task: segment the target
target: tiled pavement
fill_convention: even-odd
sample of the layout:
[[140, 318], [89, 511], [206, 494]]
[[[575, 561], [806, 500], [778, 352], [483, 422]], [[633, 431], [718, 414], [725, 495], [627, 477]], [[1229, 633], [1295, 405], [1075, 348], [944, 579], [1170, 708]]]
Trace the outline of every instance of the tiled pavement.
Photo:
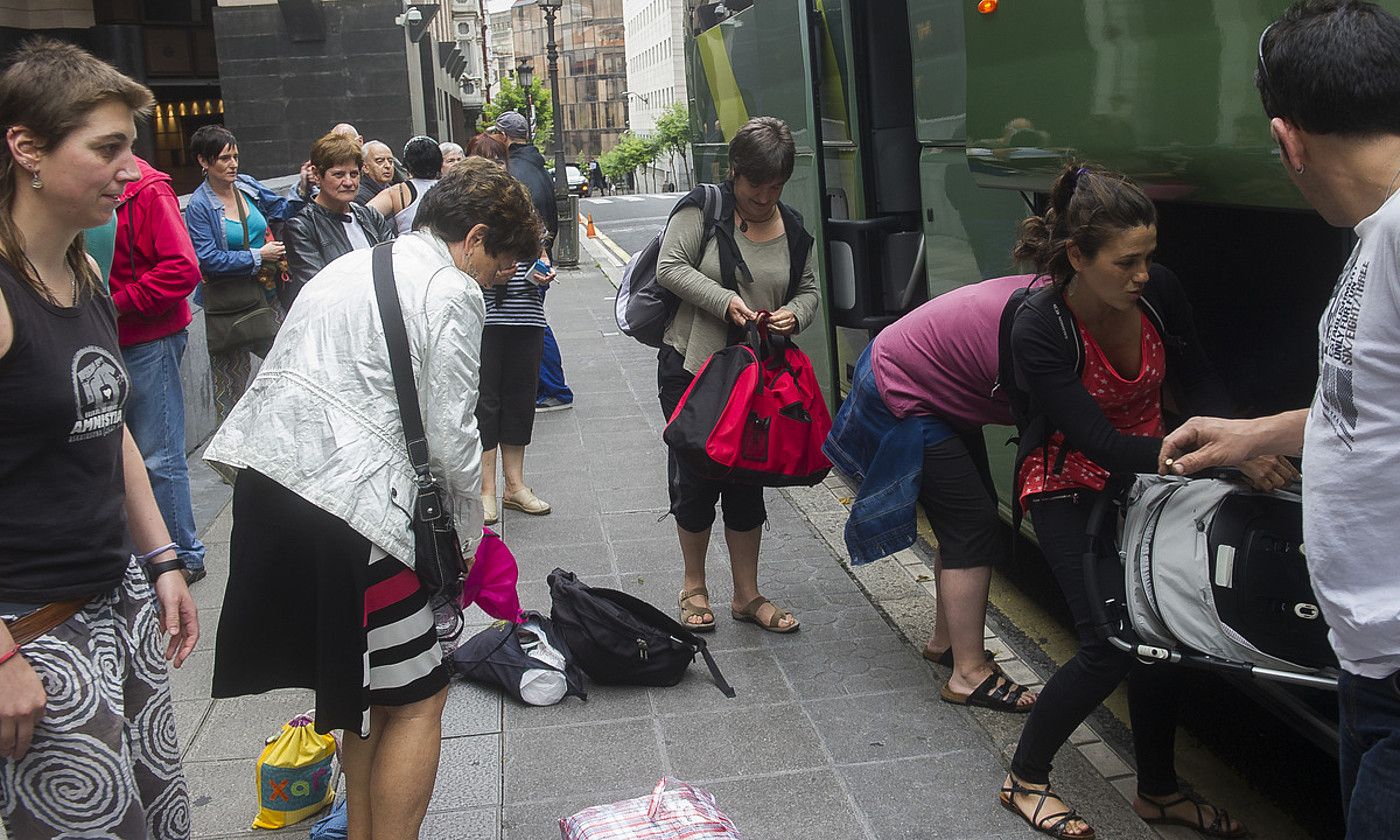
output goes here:
[[[796, 635], [778, 636], [729, 620], [723, 608], [731, 594], [720, 534], [712, 551], [710, 586], [721, 624], [709, 643], [738, 697], [725, 699], [699, 663], [677, 687], [656, 689], [589, 686], [589, 699], [546, 708], [523, 707], [488, 689], [457, 682], [449, 694], [438, 780], [422, 837], [544, 840], [558, 836], [557, 819], [588, 805], [643, 795], [664, 775], [709, 788], [748, 840], [895, 840], [899, 838], [1028, 838], [1036, 835], [996, 804], [995, 793], [1022, 719], [939, 703], [936, 690], [947, 674], [921, 660], [909, 639], [922, 643], [932, 625], [931, 571], [912, 551], [849, 573], [840, 548], [844, 487], [834, 480], [828, 486], [768, 495], [769, 512], [760, 569], [765, 594], [795, 611], [804, 626]], [[665, 468], [652, 351], [616, 333], [611, 310], [612, 287], [599, 269], [589, 267], [562, 275], [547, 304], [577, 399], [575, 409], [539, 416], [527, 459], [528, 482], [556, 511], [539, 519], [506, 510], [502, 530], [520, 562], [522, 600], [527, 608], [549, 611], [545, 577], [556, 565], [575, 572], [588, 583], [621, 588], [671, 610], [679, 587], [679, 560], [672, 521], [665, 518]], [[284, 720], [312, 705], [307, 691], [291, 690], [235, 700], [209, 700], [213, 643], [226, 570], [230, 513], [225, 506], [207, 531], [210, 576], [195, 588], [205, 630], [198, 650], [174, 678], [178, 723], [193, 799], [196, 837], [306, 836], [309, 823], [279, 832], [253, 832], [255, 756]], [[1156, 837], [1134, 816], [1118, 790], [1132, 784], [1126, 763], [1084, 729], [1058, 759], [1057, 785], [1107, 839]], [[213, 508], [227, 490], [201, 482], [202, 506]], [[988, 629], [991, 642], [1011, 670], [1022, 666]]]

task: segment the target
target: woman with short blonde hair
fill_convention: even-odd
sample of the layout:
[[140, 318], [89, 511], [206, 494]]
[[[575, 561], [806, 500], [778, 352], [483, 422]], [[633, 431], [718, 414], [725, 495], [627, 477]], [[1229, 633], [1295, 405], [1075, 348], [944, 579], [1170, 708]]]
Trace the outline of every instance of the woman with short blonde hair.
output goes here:
[[360, 145], [343, 135], [332, 133], [321, 137], [311, 148], [310, 161], [319, 189], [316, 197], [287, 222], [284, 229], [289, 275], [284, 302], [289, 310], [301, 288], [330, 262], [347, 253], [392, 239], [397, 235], [394, 227], [374, 208], [354, 203], [359, 191], [363, 158]]

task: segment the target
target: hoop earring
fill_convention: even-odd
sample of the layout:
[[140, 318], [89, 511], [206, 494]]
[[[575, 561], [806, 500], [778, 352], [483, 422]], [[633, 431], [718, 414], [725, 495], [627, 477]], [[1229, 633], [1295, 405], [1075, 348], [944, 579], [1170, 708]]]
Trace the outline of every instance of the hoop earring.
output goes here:
[[37, 169], [32, 171], [31, 187], [36, 190], [42, 189], [44, 185], [38, 170]]
[[1305, 164], [1300, 164], [1295, 168], [1295, 172], [1298, 176], [1304, 174], [1305, 170]]

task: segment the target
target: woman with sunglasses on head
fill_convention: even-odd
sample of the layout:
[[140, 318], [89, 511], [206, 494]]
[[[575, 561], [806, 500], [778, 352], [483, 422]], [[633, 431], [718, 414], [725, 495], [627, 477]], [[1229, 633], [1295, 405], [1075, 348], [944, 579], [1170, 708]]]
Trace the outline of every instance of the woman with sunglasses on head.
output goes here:
[[[1174, 768], [1177, 680], [1169, 665], [1144, 666], [1100, 636], [1091, 616], [1083, 566], [1089, 514], [1112, 473], [1154, 472], [1166, 427], [1162, 404], [1168, 391], [1183, 415], [1228, 412], [1228, 399], [1197, 340], [1189, 304], [1174, 273], [1152, 262], [1157, 240], [1156, 211], [1150, 200], [1124, 177], [1095, 168], [1071, 165], [1054, 181], [1046, 214], [1025, 219], [1014, 254], [1051, 279], [1051, 285], [1032, 294], [1016, 313], [1010, 340], [1017, 380], [1028, 395], [1030, 419], [1023, 429], [1015, 483], [1015, 498], [1031, 515], [1040, 547], [1070, 608], [1081, 643], [1077, 654], [1051, 677], [1031, 710], [1000, 795], [1003, 806], [1021, 815], [1034, 829], [1057, 837], [1084, 840], [1096, 836], [1091, 826], [1049, 789], [1049, 775], [1054, 756], [1072, 732], [1125, 678], [1138, 772], [1134, 810], [1148, 822], [1185, 824], [1210, 837], [1243, 837], [1245, 827], [1222, 809], [1181, 793]], [[1298, 475], [1286, 460], [1269, 458], [1248, 464], [1246, 475], [1261, 490], [1282, 486]], [[1075, 328], [1062, 327], [1066, 311]]]
[[509, 156], [509, 149], [507, 144], [499, 133], [482, 132], [476, 135], [469, 141], [466, 150], [467, 156], [474, 156], [483, 157], [504, 166], [508, 166]]
[[137, 123], [154, 104], [151, 91], [75, 46], [37, 38], [20, 47], [0, 77], [0, 121], [6, 136], [0, 151], [0, 441], [0, 694], [0, 799], [7, 836], [37, 840], [62, 837], [189, 838], [192, 815], [176, 737], [167, 661], [179, 668], [198, 640], [197, 614], [138, 450], [123, 421], [131, 386], [118, 344], [116, 311], [83, 247], [81, 231], [110, 220], [127, 186], [141, 177], [132, 149]]
[[[250, 353], [264, 358], [272, 346], [279, 316], [273, 308], [286, 246], [271, 236], [271, 223], [285, 221], [301, 209], [303, 200], [283, 198], [251, 176], [240, 172], [237, 138], [220, 124], [197, 128], [190, 140], [190, 152], [203, 170], [204, 180], [191, 196], [185, 210], [185, 220], [204, 277], [199, 292], [204, 307], [217, 418], [222, 422], [245, 391], [251, 370]], [[309, 184], [301, 183], [301, 193], [309, 193]], [[254, 320], [247, 314], [251, 309], [259, 313]]]

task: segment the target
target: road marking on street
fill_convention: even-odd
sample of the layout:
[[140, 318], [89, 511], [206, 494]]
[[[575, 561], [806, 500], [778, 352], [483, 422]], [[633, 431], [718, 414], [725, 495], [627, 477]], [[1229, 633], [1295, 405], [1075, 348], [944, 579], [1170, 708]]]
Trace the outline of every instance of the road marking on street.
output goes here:
[[641, 196], [618, 196], [616, 200], [627, 202], [641, 202], [647, 200]]
[[597, 230], [595, 224], [596, 239], [603, 244], [613, 257], [619, 260], [619, 266], [625, 266], [633, 256], [619, 246], [605, 234], [601, 230]]
[[588, 198], [585, 198], [584, 201], [591, 204], [608, 204], [612, 203], [612, 199], [597, 197], [592, 197]]

